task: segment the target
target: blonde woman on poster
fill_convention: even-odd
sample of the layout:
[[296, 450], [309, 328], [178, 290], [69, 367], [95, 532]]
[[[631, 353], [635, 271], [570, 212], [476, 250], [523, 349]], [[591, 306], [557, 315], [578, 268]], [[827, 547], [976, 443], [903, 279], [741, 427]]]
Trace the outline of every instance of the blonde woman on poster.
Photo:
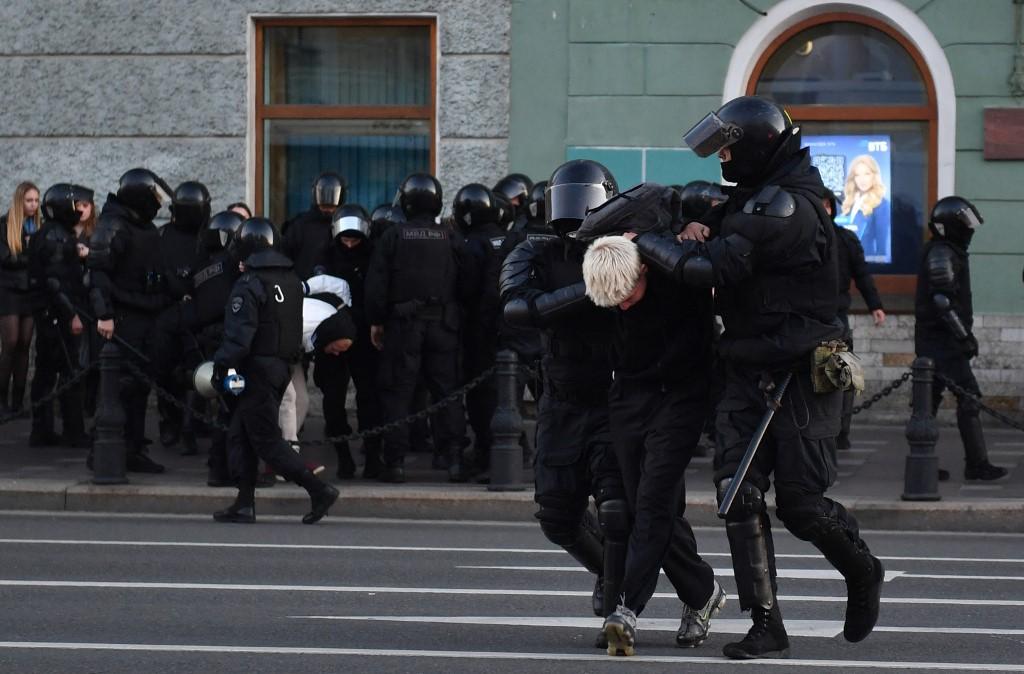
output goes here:
[[863, 154], [856, 157], [851, 161], [845, 184], [841, 209], [841, 217], [836, 220], [844, 226], [856, 232], [864, 249], [866, 261], [887, 262], [890, 246], [890, 208], [886, 197], [887, 189], [882, 179], [881, 170], [877, 161], [871, 155]]

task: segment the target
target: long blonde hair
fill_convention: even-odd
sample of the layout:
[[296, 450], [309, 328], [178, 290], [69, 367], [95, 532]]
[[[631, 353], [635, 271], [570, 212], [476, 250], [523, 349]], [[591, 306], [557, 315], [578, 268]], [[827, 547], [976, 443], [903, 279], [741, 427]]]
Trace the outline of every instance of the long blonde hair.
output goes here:
[[[23, 249], [23, 227], [25, 218], [24, 207], [24, 200], [27, 193], [33, 190], [42, 196], [39, 189], [33, 182], [25, 181], [16, 186], [11, 207], [7, 213], [7, 227], [6, 238], [9, 249], [12, 255], [21, 254]], [[41, 215], [41, 204], [34, 217], [38, 225]]]
[[862, 164], [866, 165], [873, 175], [873, 183], [870, 189], [866, 192], [863, 200], [860, 205], [860, 210], [866, 216], [870, 216], [875, 208], [880, 205], [886, 193], [886, 188], [882, 181], [880, 168], [878, 162], [870, 155], [864, 154], [856, 157], [852, 160], [845, 184], [843, 204], [841, 208], [842, 214], [846, 215], [850, 213], [854, 205], [858, 191], [855, 181], [855, 172], [858, 165]]

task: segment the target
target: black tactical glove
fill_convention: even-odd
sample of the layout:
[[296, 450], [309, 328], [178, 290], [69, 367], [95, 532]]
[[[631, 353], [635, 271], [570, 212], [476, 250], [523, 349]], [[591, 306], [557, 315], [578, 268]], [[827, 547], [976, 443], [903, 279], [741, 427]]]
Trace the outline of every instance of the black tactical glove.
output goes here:
[[972, 334], [968, 334], [968, 336], [960, 341], [960, 347], [962, 351], [969, 359], [977, 356], [979, 352], [979, 348], [977, 340]]

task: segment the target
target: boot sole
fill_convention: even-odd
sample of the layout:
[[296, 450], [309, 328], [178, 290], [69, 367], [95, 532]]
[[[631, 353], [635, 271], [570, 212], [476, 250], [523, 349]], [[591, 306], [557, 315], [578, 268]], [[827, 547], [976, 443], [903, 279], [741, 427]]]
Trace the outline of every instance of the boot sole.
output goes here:
[[622, 625], [612, 623], [605, 626], [604, 631], [608, 644], [606, 653], [610, 656], [631, 656], [635, 655], [635, 645], [625, 632]]
[[785, 659], [789, 657], [789, 648], [785, 648], [777, 651], [769, 651], [764, 653], [758, 654], [751, 653], [737, 649], [730, 649], [728, 645], [723, 649], [723, 655], [731, 659], [743, 660], [766, 659]]

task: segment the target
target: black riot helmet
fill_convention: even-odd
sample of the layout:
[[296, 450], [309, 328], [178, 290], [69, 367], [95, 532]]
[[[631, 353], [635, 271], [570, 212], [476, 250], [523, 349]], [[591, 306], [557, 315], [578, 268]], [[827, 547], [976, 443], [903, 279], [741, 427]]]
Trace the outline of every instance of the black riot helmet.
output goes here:
[[333, 172], [324, 172], [315, 179], [312, 186], [312, 202], [314, 206], [333, 209], [344, 204], [347, 190], [347, 184], [341, 176]]
[[280, 237], [276, 227], [268, 218], [254, 217], [243, 221], [236, 232], [230, 246], [230, 250], [234, 258], [239, 261], [243, 261], [255, 253], [271, 249], [277, 244]]
[[369, 238], [371, 225], [370, 216], [362, 206], [357, 204], [345, 204], [336, 209], [332, 217], [332, 238], [340, 236]]
[[399, 189], [398, 202], [406, 218], [425, 217], [433, 219], [442, 211], [442, 190], [440, 182], [432, 175], [425, 173], [412, 173], [404, 179]]
[[511, 173], [497, 182], [491, 191], [500, 193], [510, 202], [519, 207], [525, 206], [533, 187], [533, 183], [531, 179], [522, 173]]
[[43, 214], [46, 219], [62, 224], [71, 228], [79, 222], [80, 215], [76, 208], [76, 186], [66, 183], [58, 183], [47, 189], [42, 200], [42, 206]]
[[528, 211], [530, 219], [545, 218], [545, 191], [548, 184], [547, 180], [536, 182], [530, 191]]
[[122, 175], [119, 181], [119, 185], [116, 195], [119, 201], [133, 210], [146, 221], [151, 221], [157, 214], [162, 206], [172, 201], [172, 191], [164, 180], [148, 169], [142, 168], [134, 168]]
[[738, 183], [752, 183], [765, 176], [785, 158], [800, 149], [800, 131], [783, 108], [768, 99], [754, 96], [743, 96], [729, 101], [715, 112], [710, 113], [690, 129], [684, 136], [684, 141], [699, 157], [708, 157], [728, 147], [731, 154], [730, 160], [721, 164], [723, 178]]
[[480, 226], [486, 223], [498, 221], [494, 195], [485, 185], [478, 183], [471, 183], [461, 188], [457, 193], [453, 202], [452, 213], [455, 222], [458, 227], [467, 229]]
[[202, 234], [201, 241], [204, 248], [210, 252], [218, 252], [226, 249], [233, 240], [234, 236], [244, 220], [241, 214], [231, 210], [226, 210], [213, 215], [209, 220]]
[[210, 217], [211, 209], [209, 192], [205, 185], [197, 181], [188, 181], [180, 184], [174, 192], [171, 209], [175, 226], [185, 231], [193, 233], [197, 232], [206, 225]]
[[568, 236], [576, 231], [590, 209], [596, 208], [618, 192], [618, 187], [614, 177], [604, 165], [592, 160], [576, 159], [567, 162], [558, 167], [552, 174], [545, 190], [545, 201], [546, 221], [562, 236]]
[[510, 229], [515, 219], [515, 207], [500, 193], [496, 192], [492, 192], [494, 203], [494, 209], [492, 219], [498, 224], [501, 229], [506, 230]]
[[702, 180], [696, 180], [690, 182], [678, 189], [681, 199], [681, 214], [684, 220], [684, 224], [703, 217], [713, 206], [728, 200], [728, 196], [723, 192], [720, 185]]
[[966, 249], [971, 241], [974, 231], [982, 225], [984, 221], [977, 209], [971, 202], [964, 198], [957, 196], [948, 196], [939, 200], [932, 209], [928, 225], [934, 236], [945, 239]]

